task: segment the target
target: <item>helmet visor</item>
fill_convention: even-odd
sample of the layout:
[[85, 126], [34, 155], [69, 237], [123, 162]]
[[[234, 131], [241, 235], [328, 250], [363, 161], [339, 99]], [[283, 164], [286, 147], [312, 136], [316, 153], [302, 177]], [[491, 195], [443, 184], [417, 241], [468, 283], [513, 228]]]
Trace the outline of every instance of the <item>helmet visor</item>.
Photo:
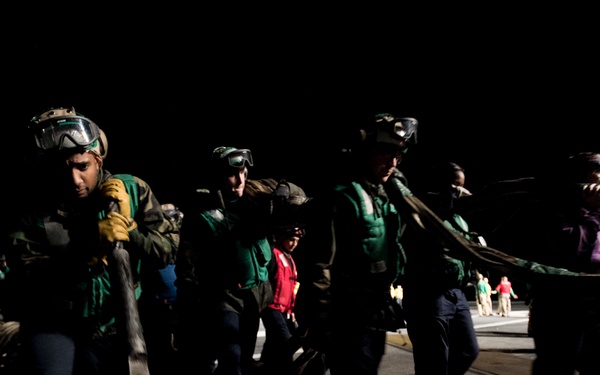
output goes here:
[[253, 160], [251, 152], [249, 149], [239, 149], [233, 151], [229, 153], [225, 156], [229, 165], [236, 168], [241, 168], [245, 166], [253, 166]]
[[67, 118], [54, 118], [44, 121], [36, 126], [34, 134], [36, 143], [39, 148], [43, 150], [74, 148], [85, 148], [93, 144], [100, 136], [100, 130], [96, 125], [83, 118], [76, 118], [71, 117]]

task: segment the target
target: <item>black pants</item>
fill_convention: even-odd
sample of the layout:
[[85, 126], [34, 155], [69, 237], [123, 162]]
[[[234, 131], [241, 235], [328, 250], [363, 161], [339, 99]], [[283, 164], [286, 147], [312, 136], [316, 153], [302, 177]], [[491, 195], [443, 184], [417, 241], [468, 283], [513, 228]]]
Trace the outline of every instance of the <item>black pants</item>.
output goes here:
[[22, 336], [22, 363], [23, 369], [22, 374], [31, 374], [60, 375], [64, 374], [91, 375], [109, 374], [114, 375], [129, 375], [127, 354], [118, 335], [111, 335], [106, 337], [90, 339], [83, 339], [59, 332], [41, 332], [27, 333]]
[[261, 317], [266, 333], [266, 337], [261, 355], [261, 359], [268, 374], [284, 374], [288, 372], [293, 360], [293, 355], [298, 348], [292, 339], [295, 328], [294, 322], [280, 311], [271, 308], [267, 308], [262, 312]]
[[412, 290], [407, 286], [404, 291], [404, 306], [407, 324], [407, 331], [413, 346], [413, 354], [415, 365], [415, 375], [433, 375], [440, 374], [457, 375], [466, 373], [479, 354], [479, 347], [467, 299], [460, 287], [443, 291], [421, 290]]

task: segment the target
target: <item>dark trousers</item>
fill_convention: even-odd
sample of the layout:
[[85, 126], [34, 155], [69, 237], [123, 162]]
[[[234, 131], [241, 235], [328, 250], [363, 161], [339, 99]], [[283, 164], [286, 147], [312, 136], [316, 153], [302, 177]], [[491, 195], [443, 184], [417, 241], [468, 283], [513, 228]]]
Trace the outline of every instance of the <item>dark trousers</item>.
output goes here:
[[359, 326], [352, 322], [348, 322], [347, 328], [344, 330], [344, 324], [336, 324], [333, 333], [333, 342], [327, 355], [327, 363], [332, 375], [360, 374], [361, 375], [376, 375], [385, 350], [386, 331], [373, 330]]
[[107, 337], [91, 339], [76, 339], [70, 335], [58, 332], [41, 332], [27, 333], [23, 336], [22, 347], [24, 369], [21, 374], [37, 374], [52, 375], [75, 374], [88, 375], [101, 374], [124, 375], [129, 374], [126, 352], [121, 344], [117, 335], [112, 335]]
[[221, 311], [219, 319], [216, 323], [220, 328], [220, 335], [216, 338], [218, 345], [217, 355], [218, 365], [215, 373], [219, 375], [240, 375], [252, 372], [254, 362], [253, 357], [256, 345], [256, 339], [260, 323], [260, 318], [257, 306], [254, 310], [247, 310], [244, 314], [240, 314], [230, 311]]
[[278, 310], [270, 308], [267, 308], [262, 312], [261, 317], [265, 330], [266, 336], [261, 355], [261, 359], [268, 374], [286, 374], [290, 369], [293, 359], [293, 355], [299, 347], [292, 338], [295, 330], [295, 326], [291, 319]]
[[140, 316], [144, 331], [144, 335], [148, 356], [148, 360], [149, 372], [153, 375], [172, 375], [176, 359], [177, 349], [174, 335], [177, 328], [177, 324], [173, 306], [157, 300], [156, 303], [144, 305], [140, 308]]
[[412, 344], [416, 375], [461, 375], [467, 372], [479, 354], [479, 348], [467, 299], [462, 290], [458, 288], [449, 289], [442, 292], [438, 292], [427, 290], [415, 290], [405, 287], [404, 294], [404, 306], [407, 324], [407, 331]]
[[[598, 358], [600, 351], [600, 316], [598, 312], [598, 301], [594, 308], [586, 304], [585, 298], [577, 298], [574, 292], [570, 291], [573, 298], [567, 302], [559, 298], [565, 294], [547, 293], [533, 298], [531, 307], [530, 320], [536, 353], [532, 375], [544, 374], [573, 375], [576, 369], [581, 375], [600, 374], [600, 362]], [[590, 298], [587, 303], [594, 300]]]
[[[270, 283], [266, 281], [251, 289], [244, 289], [226, 290], [221, 293], [212, 291], [219, 299], [211, 298], [187, 305], [182, 302], [186, 300], [181, 294], [178, 288], [177, 307], [178, 314], [177, 335], [177, 351], [179, 374], [212, 374], [221, 375], [243, 375], [251, 374], [255, 368], [257, 362], [253, 359], [260, 322], [260, 313], [274, 297]], [[208, 342], [208, 347], [203, 344]]]
[[228, 310], [222, 310], [204, 313], [205, 320], [197, 317], [194, 322], [184, 321], [179, 325], [177, 358], [178, 358], [177, 374], [195, 374], [241, 375], [251, 373], [255, 362], [253, 358], [260, 321], [260, 317], [257, 306], [252, 309], [248, 309], [242, 314]]

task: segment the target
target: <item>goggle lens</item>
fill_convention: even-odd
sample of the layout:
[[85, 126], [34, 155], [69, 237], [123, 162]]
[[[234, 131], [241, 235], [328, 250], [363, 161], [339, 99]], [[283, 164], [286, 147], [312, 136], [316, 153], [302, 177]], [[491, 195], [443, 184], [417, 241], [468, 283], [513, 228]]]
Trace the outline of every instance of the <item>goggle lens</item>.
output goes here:
[[249, 166], [253, 166], [253, 159], [250, 150], [244, 149], [240, 150], [236, 150], [227, 155], [227, 159], [230, 166], [237, 168], [241, 168], [247, 165]]
[[411, 118], [397, 118], [393, 130], [395, 134], [407, 141], [414, 135], [415, 140], [414, 138], [413, 142], [416, 143], [416, 136], [418, 123], [415, 119]]
[[98, 140], [100, 136], [99, 128], [94, 124], [82, 118], [59, 118], [43, 121], [37, 128], [35, 132], [35, 137], [36, 143], [39, 148], [45, 150], [84, 147], [88, 147]]

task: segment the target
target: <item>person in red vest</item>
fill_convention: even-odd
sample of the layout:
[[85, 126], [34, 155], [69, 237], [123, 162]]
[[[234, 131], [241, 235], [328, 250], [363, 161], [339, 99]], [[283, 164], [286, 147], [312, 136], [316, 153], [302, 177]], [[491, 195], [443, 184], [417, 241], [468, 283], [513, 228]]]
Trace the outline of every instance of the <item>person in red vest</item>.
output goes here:
[[296, 226], [276, 229], [273, 248], [274, 260], [271, 264], [270, 277], [274, 295], [273, 301], [261, 314], [262, 323], [265, 327], [266, 337], [261, 354], [261, 360], [265, 374], [282, 374], [288, 372], [293, 360], [293, 355], [300, 345], [295, 345], [292, 338], [297, 326], [294, 314], [294, 308], [297, 292], [299, 287], [297, 270], [292, 254], [297, 247], [304, 234], [304, 229]]
[[512, 288], [512, 283], [509, 281], [507, 276], [502, 276], [500, 283], [496, 286], [495, 290], [499, 293], [499, 303], [500, 307], [499, 311], [499, 315], [503, 317], [509, 317], [511, 309], [511, 297], [517, 299], [519, 298], [514, 292]]

